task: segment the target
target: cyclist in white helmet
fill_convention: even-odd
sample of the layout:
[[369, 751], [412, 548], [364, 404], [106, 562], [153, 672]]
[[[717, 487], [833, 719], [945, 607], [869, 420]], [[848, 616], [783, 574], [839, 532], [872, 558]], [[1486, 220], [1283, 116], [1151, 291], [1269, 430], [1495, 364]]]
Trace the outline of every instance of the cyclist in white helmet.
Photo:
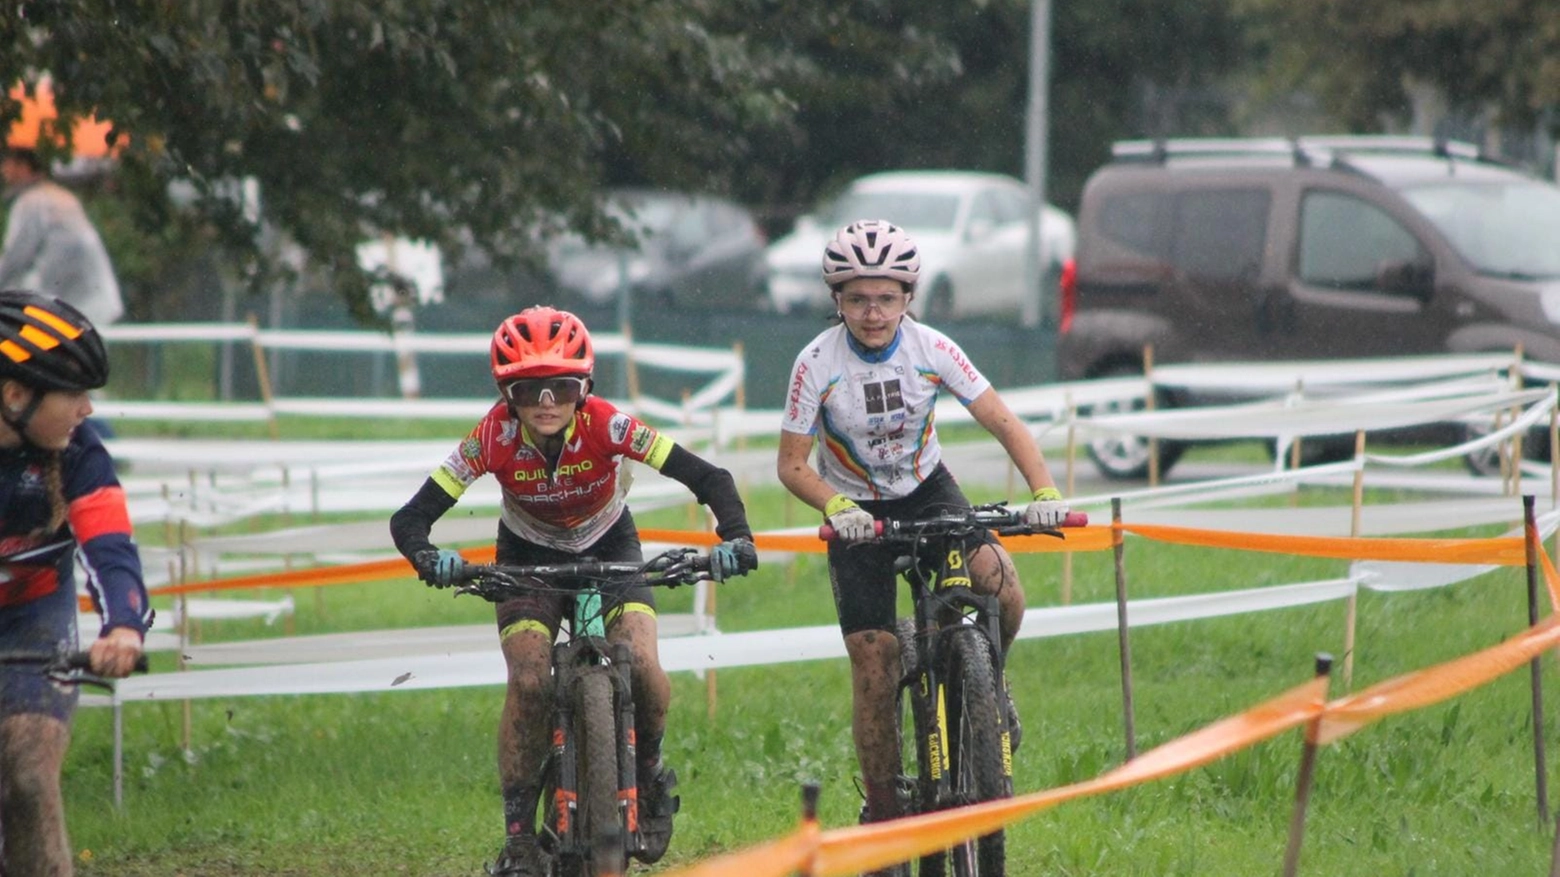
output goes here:
[[[1031, 433], [959, 347], [946, 335], [917, 321], [907, 310], [914, 299], [921, 260], [913, 240], [887, 220], [859, 220], [841, 229], [825, 248], [822, 268], [841, 321], [810, 341], [795, 361], [783, 416], [777, 467], [780, 480], [799, 499], [820, 510], [839, 536], [828, 548], [830, 577], [853, 677], [853, 733], [867, 798], [864, 819], [878, 822], [901, 814], [893, 783], [901, 765], [893, 714], [900, 661], [895, 629], [896, 586], [892, 550], [874, 544], [852, 545], [872, 537], [874, 518], [906, 518], [970, 503], [943, 462], [933, 414], [939, 392], [950, 391], [1002, 445], [1025, 480], [1031, 497], [1024, 514], [1030, 525], [1059, 526], [1069, 510]], [[1023, 592], [1009, 555], [993, 537], [969, 558], [974, 588], [999, 597], [1004, 655], [1017, 633], [1024, 609]], [[1017, 716], [1008, 697], [1013, 749], [1019, 745]], [[816, 468], [807, 459], [816, 442], [819, 448]]]

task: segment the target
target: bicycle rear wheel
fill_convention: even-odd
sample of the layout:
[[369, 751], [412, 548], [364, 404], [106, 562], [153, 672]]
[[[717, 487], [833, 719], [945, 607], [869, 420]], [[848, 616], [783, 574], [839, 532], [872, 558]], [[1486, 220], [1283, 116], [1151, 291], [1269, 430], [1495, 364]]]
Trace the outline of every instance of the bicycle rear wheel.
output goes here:
[[618, 775], [616, 728], [612, 683], [605, 668], [592, 667], [582, 672], [577, 681], [575, 713], [580, 811], [580, 836], [584, 841], [581, 870], [589, 877], [599, 874], [622, 874], [626, 866], [624, 831], [618, 809]]
[[[970, 626], [950, 633], [944, 654], [947, 665], [943, 670], [947, 685], [949, 766], [957, 804], [962, 805], [1012, 797], [1011, 759], [1003, 749], [1001, 735], [1002, 704], [990, 646], [984, 633]], [[949, 857], [955, 877], [1002, 877], [1005, 873], [1005, 836], [1001, 830], [950, 849]]]

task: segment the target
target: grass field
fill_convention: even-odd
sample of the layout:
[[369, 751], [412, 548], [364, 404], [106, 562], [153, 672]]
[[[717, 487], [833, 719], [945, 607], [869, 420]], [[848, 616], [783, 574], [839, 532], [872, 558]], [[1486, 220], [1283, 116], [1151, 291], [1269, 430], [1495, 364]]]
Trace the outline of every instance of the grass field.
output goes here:
[[[182, 749], [184, 708], [176, 703], [130, 705], [125, 711], [125, 809], [112, 806], [112, 715], [108, 709], [82, 709], [65, 775], [69, 820], [82, 875], [476, 875], [502, 839], [493, 743], [502, 690], [492, 689], [195, 701], [190, 748]], [[1536, 819], [1530, 688], [1524, 671], [1442, 705], [1382, 722], [1320, 753], [1301, 868], [1312, 875], [1495, 875], [1548, 873], [1551, 835]], [[853, 825], [860, 804], [849, 737], [849, 670], [842, 660], [720, 671], [711, 690], [690, 674], [675, 675], [666, 758], [680, 772], [683, 806], [671, 852], [658, 871], [759, 842], [795, 827], [801, 783], [821, 782], [824, 827]], [[1009, 830], [1010, 873], [1018, 875], [1239, 875], [1280, 873], [1302, 740], [1294, 732], [1186, 775], [1047, 810]], [[1132, 639], [1135, 717], [1140, 752], [1274, 696], [1309, 677], [1317, 652], [1342, 653], [1345, 608], [1340, 603], [1141, 629]], [[1118, 652], [1114, 633], [1019, 642], [1008, 665], [1027, 733], [1015, 765], [1019, 792], [1039, 790], [1093, 777], [1121, 763], [1125, 751]], [[1496, 644], [1527, 625], [1522, 571], [1506, 570], [1444, 590], [1360, 596], [1355, 688]], [[1133, 597], [1150, 597], [1313, 580], [1343, 574], [1344, 562], [1196, 549], [1132, 541], [1126, 559]], [[486, 604], [431, 591], [410, 579], [298, 595], [298, 633], [478, 622], [490, 617]], [[719, 587], [718, 621], [725, 632], [834, 623], [822, 558], [805, 556]], [[1079, 603], [1110, 600], [1115, 590], [1109, 554], [1076, 557], [1072, 598]], [[1029, 606], [1059, 602], [1060, 555], [1021, 557]], [[780, 526], [783, 496], [771, 487], [748, 498], [756, 527]], [[210, 640], [276, 635], [281, 631], [248, 621], [205, 626]], [[641, 525], [681, 526], [686, 516], [674, 509], [641, 517]], [[685, 611], [689, 594], [667, 593], [663, 611]], [[1546, 704], [1560, 695], [1550, 680]]]

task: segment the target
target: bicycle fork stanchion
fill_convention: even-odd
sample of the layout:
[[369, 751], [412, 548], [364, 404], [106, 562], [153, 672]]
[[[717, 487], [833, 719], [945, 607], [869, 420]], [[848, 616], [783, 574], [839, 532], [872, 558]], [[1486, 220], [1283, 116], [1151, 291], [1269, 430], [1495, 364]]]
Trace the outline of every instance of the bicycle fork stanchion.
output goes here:
[[[1296, 877], [1299, 857], [1318, 748], [1316, 736], [1322, 719], [1318, 716], [1306, 726], [1300, 766], [1297, 778], [1295, 804], [1292, 816], [1283, 869], [1283, 877]], [[1333, 660], [1331, 654], [1321, 653], [1316, 656], [1315, 668], [1317, 677], [1330, 676]]]
[[[631, 647], [627, 643], [619, 642], [611, 645], [612, 671], [616, 724], [619, 819], [622, 835], [615, 841], [602, 844], [623, 860], [635, 844], [644, 802], [638, 799], [637, 760], [637, 729], [635, 723], [631, 673], [633, 658]], [[594, 855], [599, 867], [603, 854], [597, 850]], [[605, 877], [608, 873], [598, 868], [598, 875]]]
[[1122, 689], [1126, 760], [1135, 759], [1135, 725], [1132, 686], [1130, 640], [1123, 534], [1120, 497], [1112, 498], [1113, 545], [1118, 621], [1118, 635]]
[[[1546, 761], [1544, 735], [1541, 658], [1536, 656], [1530, 662], [1530, 668], [1536, 801], [1538, 824], [1541, 830], [1547, 828], [1550, 818], [1547, 796]], [[1523, 496], [1528, 622], [1530, 628], [1538, 623], [1537, 551], [1540, 539], [1535, 517], [1535, 496], [1527, 493]]]

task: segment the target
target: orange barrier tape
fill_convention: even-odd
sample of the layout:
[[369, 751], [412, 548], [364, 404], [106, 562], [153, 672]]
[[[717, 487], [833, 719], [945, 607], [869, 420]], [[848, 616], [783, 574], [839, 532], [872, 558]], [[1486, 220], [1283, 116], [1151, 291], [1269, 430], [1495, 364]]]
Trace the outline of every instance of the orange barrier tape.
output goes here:
[[1376, 560], [1521, 566], [1526, 564], [1525, 547], [1520, 536], [1477, 539], [1379, 538], [1293, 536], [1207, 530], [1158, 525], [1124, 525], [1124, 529], [1139, 536], [1179, 544], [1352, 560]]
[[[1336, 558], [1519, 566], [1527, 563], [1521, 538], [1451, 539], [1360, 538], [1290, 536], [1205, 530], [1157, 525], [1123, 525], [1121, 529], [1150, 539], [1179, 544]], [[410, 566], [402, 559], [329, 566], [157, 587], [150, 592], [155, 596], [253, 588], [292, 588], [368, 582], [411, 575]], [[1068, 529], [1065, 540], [1047, 536], [1002, 537], [1002, 542], [1014, 552], [1098, 551], [1112, 548], [1116, 528], [1093, 526]], [[753, 540], [759, 549], [800, 553], [823, 553], [827, 546], [813, 534], [758, 533]], [[714, 532], [649, 528], [640, 531], [641, 541], [710, 546], [721, 541]], [[492, 562], [495, 553], [492, 546], [463, 549], [461, 555], [474, 562]], [[1553, 597], [1560, 606], [1560, 581], [1550, 584]]]
[[1331, 743], [1387, 716], [1426, 707], [1482, 685], [1520, 666], [1560, 642], [1560, 616], [1552, 615], [1531, 628], [1496, 646], [1438, 665], [1391, 679], [1327, 705], [1316, 738], [1319, 743]]
[[1551, 601], [1552, 611], [1560, 611], [1560, 575], [1547, 552], [1541, 550], [1537, 552]]
[[802, 826], [788, 836], [735, 853], [719, 856], [687, 868], [671, 872], [682, 877], [720, 877], [724, 875], [738, 875], [742, 877], [788, 877], [796, 873], [813, 874], [813, 863], [819, 843], [820, 830], [816, 822]]
[[[821, 833], [813, 870], [805, 872], [816, 877], [843, 877], [884, 867], [946, 848], [966, 838], [990, 833], [1023, 817], [1071, 799], [1104, 792], [1194, 768], [1232, 752], [1270, 738], [1315, 718], [1321, 709], [1327, 680], [1318, 678], [1243, 713], [1166, 744], [1096, 779], [1014, 798], [876, 824], [844, 828]], [[667, 877], [776, 877], [792, 872], [752, 867], [745, 853], [716, 858], [687, 869], [670, 872]], [[774, 843], [753, 848], [753, 852], [773, 849]]]
[[[150, 596], [166, 596], [207, 591], [266, 588], [290, 588], [362, 583], [415, 575], [409, 562], [401, 558], [325, 567], [312, 567], [306, 569], [163, 586], [149, 590]], [[460, 551], [464, 558], [475, 563], [491, 563], [497, 551], [494, 545]]]

